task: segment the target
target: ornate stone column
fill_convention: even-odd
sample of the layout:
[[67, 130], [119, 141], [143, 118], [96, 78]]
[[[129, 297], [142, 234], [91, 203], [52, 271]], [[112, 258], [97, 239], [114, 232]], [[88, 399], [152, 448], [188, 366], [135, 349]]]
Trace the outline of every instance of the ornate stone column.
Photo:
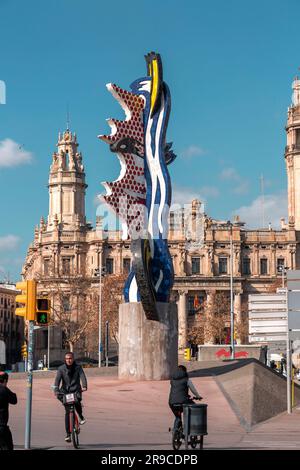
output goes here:
[[204, 330], [204, 343], [207, 344], [214, 344], [214, 337], [211, 330], [211, 325], [213, 321], [213, 315], [209, 312], [212, 304], [214, 300], [215, 292], [209, 291], [208, 290], [206, 297], [207, 306], [206, 319]]
[[[239, 293], [235, 293], [234, 296], [234, 317], [235, 323], [240, 323], [242, 319], [241, 314], [241, 294]], [[237, 338], [237, 344], [241, 344], [241, 339], [239, 338]]]
[[240, 274], [241, 272], [241, 251], [240, 246], [235, 246], [234, 249], [234, 257], [233, 264], [234, 266], [233, 271], [233, 275], [235, 276]]
[[270, 255], [271, 253], [270, 260], [270, 273], [271, 275], [275, 275], [277, 274], [276, 265], [276, 249], [274, 244], [272, 244], [271, 246]]
[[294, 246], [290, 247], [290, 255], [289, 266], [291, 270], [296, 269], [296, 248], [297, 247]]
[[179, 298], [177, 303], [178, 307], [178, 340], [179, 350], [182, 351], [187, 345], [187, 330], [188, 326], [187, 317], [187, 300], [186, 298], [188, 291], [184, 289], [179, 289], [178, 292]]
[[97, 268], [100, 269], [100, 264], [103, 268], [103, 246], [101, 245], [102, 246], [98, 246], [97, 251]]
[[207, 275], [210, 276], [214, 276], [214, 252], [213, 247], [210, 247], [207, 252]]
[[114, 256], [115, 263], [114, 272], [116, 274], [121, 274], [122, 272], [122, 244], [119, 243], [115, 245]]
[[53, 270], [55, 275], [58, 276], [59, 274], [59, 262], [58, 247], [54, 247], [53, 252]]
[[185, 248], [183, 247], [180, 248], [179, 266], [179, 276], [186, 276], [186, 255]]
[[74, 275], [74, 270], [77, 275], [80, 274], [80, 251], [78, 247], [76, 247], [75, 250], [75, 266], [72, 265], [71, 267], [71, 271]]
[[253, 253], [254, 257], [253, 268], [253, 275], [257, 276], [258, 275], [260, 274], [259, 257], [259, 252], [258, 245], [256, 244], [254, 244]]

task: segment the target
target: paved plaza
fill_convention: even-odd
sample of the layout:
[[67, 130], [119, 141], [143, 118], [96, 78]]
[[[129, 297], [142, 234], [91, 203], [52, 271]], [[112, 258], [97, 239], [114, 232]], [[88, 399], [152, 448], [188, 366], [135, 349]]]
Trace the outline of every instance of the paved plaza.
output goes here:
[[[169, 381], [133, 382], [121, 381], [113, 374], [107, 376], [103, 370], [102, 375], [88, 375], [89, 389], [84, 395], [84, 412], [87, 422], [81, 429], [80, 442], [82, 449], [117, 450], [122, 449], [171, 450], [171, 435], [168, 430], [173, 420], [168, 405]], [[193, 377], [193, 382], [208, 405], [208, 434], [204, 441], [204, 449], [284, 449], [295, 450], [300, 448], [300, 410], [296, 409], [291, 416], [284, 413], [253, 428], [251, 432], [247, 432], [241, 425], [221, 391], [213, 376]], [[54, 380], [54, 373], [45, 373], [45, 378], [35, 376], [33, 391], [32, 447], [36, 449], [49, 449], [53, 450], [66, 449], [73, 449], [72, 445], [64, 443], [64, 410], [61, 404], [54, 398], [51, 386]], [[26, 378], [16, 379], [12, 377], [8, 386], [18, 394], [18, 405], [10, 407], [10, 422], [16, 449], [22, 449], [24, 445], [26, 394]]]

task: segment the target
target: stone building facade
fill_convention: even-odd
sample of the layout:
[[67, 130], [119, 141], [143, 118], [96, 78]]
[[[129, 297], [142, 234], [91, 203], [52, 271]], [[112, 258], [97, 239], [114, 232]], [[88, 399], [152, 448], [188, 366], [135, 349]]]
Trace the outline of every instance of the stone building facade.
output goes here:
[[[201, 313], [195, 314], [195, 297], [200, 304], [203, 300], [209, 303], [218, 292], [230, 292], [230, 251], [232, 237], [233, 267], [234, 311], [237, 322], [241, 318], [242, 304], [246, 302], [249, 294], [266, 292], [274, 281], [281, 279], [283, 266], [293, 270], [300, 267], [299, 235], [300, 231], [300, 82], [297, 78], [294, 82], [294, 104], [288, 109], [287, 134], [287, 144], [285, 153], [288, 181], [288, 223], [281, 219], [281, 228], [274, 231], [271, 227], [248, 230], [237, 215], [232, 222], [216, 220], [203, 212], [200, 200], [194, 200], [184, 208], [172, 211], [170, 217], [169, 245], [174, 264], [175, 280], [172, 296], [178, 305], [180, 350], [186, 346], [188, 327], [197, 322]], [[40, 276], [39, 290], [47, 294], [47, 284], [51, 278], [60, 278], [65, 274], [84, 274], [90, 281], [90, 285], [97, 289], [99, 281], [95, 274], [100, 265], [106, 267], [106, 274], [128, 272], [131, 261], [130, 242], [122, 240], [120, 231], [105, 230], [101, 217], [97, 218], [96, 229], [86, 222], [85, 211], [85, 193], [86, 185], [82, 154], [78, 150], [77, 136], [68, 130], [59, 135], [57, 150], [53, 155], [49, 178], [49, 213], [46, 221], [42, 218], [40, 224], [35, 230], [33, 243], [29, 247], [23, 270], [24, 279]], [[207, 337], [203, 339], [207, 343], [213, 343], [215, 338]]]
[[10, 366], [21, 360], [21, 347], [24, 341], [24, 322], [22, 318], [15, 315], [16, 304], [15, 299], [16, 295], [19, 293], [16, 289], [15, 285], [11, 284], [0, 284], [0, 340], [4, 341], [6, 348], [6, 365]]

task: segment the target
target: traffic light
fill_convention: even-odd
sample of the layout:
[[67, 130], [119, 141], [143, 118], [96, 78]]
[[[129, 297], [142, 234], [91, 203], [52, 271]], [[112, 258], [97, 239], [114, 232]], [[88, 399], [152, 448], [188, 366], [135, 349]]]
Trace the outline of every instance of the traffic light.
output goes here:
[[19, 316], [23, 316], [25, 320], [35, 321], [36, 299], [36, 281], [32, 280], [27, 280], [29, 281], [25, 281], [17, 283], [16, 286], [17, 289], [22, 291], [22, 294], [16, 296], [15, 301], [18, 303], [23, 304], [23, 307], [17, 307], [15, 313]]
[[185, 348], [184, 351], [184, 358], [186, 361], [190, 361], [191, 359], [191, 349], [189, 348]]
[[23, 358], [27, 357], [28, 353], [27, 352], [27, 345], [28, 344], [24, 343], [21, 348], [21, 353]]
[[47, 326], [49, 322], [50, 318], [50, 300], [47, 298], [37, 298], [36, 309], [36, 318], [35, 316], [36, 323], [42, 326]]

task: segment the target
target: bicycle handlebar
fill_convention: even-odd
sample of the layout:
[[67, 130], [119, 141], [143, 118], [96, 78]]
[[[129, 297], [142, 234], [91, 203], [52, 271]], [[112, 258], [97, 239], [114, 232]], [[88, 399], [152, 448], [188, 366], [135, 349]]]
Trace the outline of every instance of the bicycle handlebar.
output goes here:
[[[58, 396], [62, 396], [72, 393], [76, 394], [77, 392], [78, 391], [72, 392], [64, 392], [54, 391], [54, 393]], [[84, 389], [80, 391], [82, 391], [83, 392], [88, 390], [86, 389]]]

